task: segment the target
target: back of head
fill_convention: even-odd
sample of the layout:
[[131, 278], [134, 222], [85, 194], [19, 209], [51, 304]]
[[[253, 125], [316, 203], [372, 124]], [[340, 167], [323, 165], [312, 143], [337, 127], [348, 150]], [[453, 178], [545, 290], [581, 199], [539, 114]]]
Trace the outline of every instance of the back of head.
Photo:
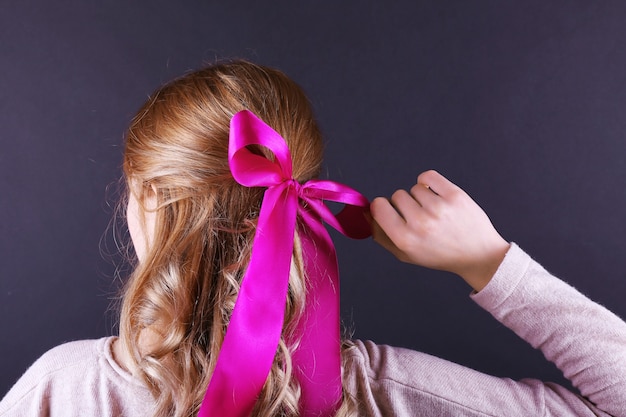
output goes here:
[[[121, 317], [121, 340], [133, 356], [139, 374], [152, 388], [158, 400], [158, 415], [188, 415], [196, 413], [214, 367], [247, 262], [264, 189], [243, 187], [234, 181], [228, 163], [229, 122], [235, 113], [248, 108], [285, 138], [293, 159], [294, 178], [302, 182], [318, 175], [322, 157], [322, 141], [307, 98], [299, 87], [281, 72], [246, 62], [239, 61], [214, 65], [186, 75], [167, 84], [156, 91], [139, 111], [128, 131], [124, 159], [124, 170], [130, 190], [141, 204], [156, 193], [156, 225], [146, 256], [137, 266], [126, 286]], [[283, 342], [254, 414], [297, 415], [298, 383], [290, 379], [290, 347]], [[297, 255], [295, 257], [285, 320], [285, 333], [292, 329], [304, 303], [305, 289]], [[259, 146], [254, 152], [269, 152]]]

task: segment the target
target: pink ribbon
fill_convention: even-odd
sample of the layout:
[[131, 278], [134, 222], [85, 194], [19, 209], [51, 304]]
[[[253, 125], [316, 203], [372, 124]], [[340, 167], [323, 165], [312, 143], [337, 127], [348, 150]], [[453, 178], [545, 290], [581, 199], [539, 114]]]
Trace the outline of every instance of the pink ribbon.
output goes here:
[[[229, 151], [229, 162], [232, 173], [237, 182], [248, 187], [267, 187], [260, 210], [251, 256], [211, 380], [199, 411], [199, 417], [248, 417], [268, 376], [275, 356], [282, 331], [297, 217], [300, 218], [303, 253], [308, 280], [308, 289], [305, 316], [299, 324], [300, 343], [293, 357], [294, 373], [302, 388], [300, 407], [302, 416], [329, 416], [336, 412], [342, 398], [340, 334], [339, 286], [336, 256], [331, 238], [323, 225], [322, 220], [347, 236], [354, 238], [364, 238], [370, 235], [370, 228], [363, 214], [369, 205], [366, 198], [351, 188], [331, 181], [311, 180], [301, 184], [292, 178], [292, 161], [287, 145], [280, 135], [251, 112], [245, 110], [236, 114], [231, 121]], [[274, 153], [275, 161], [249, 151], [248, 145], [263, 145]], [[346, 204], [342, 211], [335, 216], [324, 203], [324, 199]]]

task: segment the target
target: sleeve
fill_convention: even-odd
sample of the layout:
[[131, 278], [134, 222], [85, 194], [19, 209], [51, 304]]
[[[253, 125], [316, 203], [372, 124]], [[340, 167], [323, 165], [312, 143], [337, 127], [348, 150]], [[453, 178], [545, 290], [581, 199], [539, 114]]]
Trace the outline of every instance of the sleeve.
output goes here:
[[346, 355], [345, 365], [350, 370], [346, 375], [346, 386], [359, 407], [361, 415], [378, 416], [419, 416], [432, 417], [446, 415], [467, 417], [504, 416], [510, 417], [545, 416], [603, 416], [626, 417], [626, 323], [606, 309], [590, 300], [568, 285], [549, 274], [517, 246], [513, 244], [492, 280], [481, 292], [472, 295], [473, 300], [554, 362], [583, 394], [576, 394], [557, 384], [528, 379], [519, 381], [491, 376], [433, 356], [411, 350], [377, 345], [371, 342], [355, 342], [354, 349]]
[[593, 302], [569, 285], [551, 275], [517, 246], [513, 244], [491, 282], [480, 292], [472, 295], [473, 300], [534, 347], [541, 350], [545, 357], [556, 365], [587, 400], [614, 416], [626, 416], [626, 323], [617, 316], [602, 306]]

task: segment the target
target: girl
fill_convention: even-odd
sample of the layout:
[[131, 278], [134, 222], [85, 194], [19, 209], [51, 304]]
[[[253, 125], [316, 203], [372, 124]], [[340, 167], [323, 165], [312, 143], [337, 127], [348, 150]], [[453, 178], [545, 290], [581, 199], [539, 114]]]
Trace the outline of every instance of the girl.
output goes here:
[[[422, 353], [364, 342], [335, 339], [337, 327], [334, 253], [320, 224], [320, 218], [351, 237], [365, 237], [370, 231], [363, 210], [367, 202], [357, 193], [339, 184], [314, 180], [320, 170], [323, 143], [306, 97], [296, 84], [276, 70], [240, 61], [215, 65], [184, 76], [157, 90], [135, 116], [127, 135], [123, 166], [128, 188], [127, 220], [138, 262], [125, 288], [118, 337], [68, 343], [46, 353], [23, 376], [0, 403], [0, 416], [195, 416], [393, 415], [398, 416], [626, 416], [626, 323], [545, 271], [518, 247], [505, 241], [495, 230], [484, 212], [461, 190], [433, 170], [422, 174], [410, 192], [398, 191], [389, 199], [373, 200], [370, 220], [374, 238], [403, 261], [457, 273], [475, 290], [471, 298], [552, 360], [580, 391], [581, 396], [555, 384], [532, 380], [514, 381], [493, 377]], [[336, 217], [323, 210], [319, 198], [347, 202], [347, 209]]]

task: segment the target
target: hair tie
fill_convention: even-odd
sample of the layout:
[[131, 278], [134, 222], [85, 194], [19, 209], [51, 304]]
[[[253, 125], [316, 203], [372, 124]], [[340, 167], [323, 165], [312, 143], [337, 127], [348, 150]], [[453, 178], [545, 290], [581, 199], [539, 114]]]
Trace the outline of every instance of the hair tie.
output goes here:
[[[233, 176], [238, 183], [248, 187], [267, 187], [263, 198], [249, 264], [244, 276], [213, 374], [199, 411], [199, 417], [248, 417], [269, 374], [277, 349], [282, 331], [297, 217], [301, 222], [304, 265], [309, 281], [309, 289], [304, 316], [299, 324], [300, 343], [292, 358], [294, 373], [301, 386], [302, 392], [299, 406], [303, 416], [328, 416], [335, 413], [341, 402], [342, 391], [341, 376], [341, 354], [338, 268], [333, 243], [322, 222], [326, 222], [343, 234], [352, 238], [367, 238], [370, 234], [370, 228], [363, 214], [369, 205], [365, 197], [349, 187], [332, 181], [312, 180], [300, 185], [292, 176], [292, 161], [286, 142], [278, 133], [249, 111], [245, 110], [234, 115], [230, 124], [229, 163]], [[263, 145], [274, 153], [275, 161], [253, 153], [246, 147], [250, 145]], [[324, 203], [324, 199], [346, 204], [342, 211], [335, 216]]]

